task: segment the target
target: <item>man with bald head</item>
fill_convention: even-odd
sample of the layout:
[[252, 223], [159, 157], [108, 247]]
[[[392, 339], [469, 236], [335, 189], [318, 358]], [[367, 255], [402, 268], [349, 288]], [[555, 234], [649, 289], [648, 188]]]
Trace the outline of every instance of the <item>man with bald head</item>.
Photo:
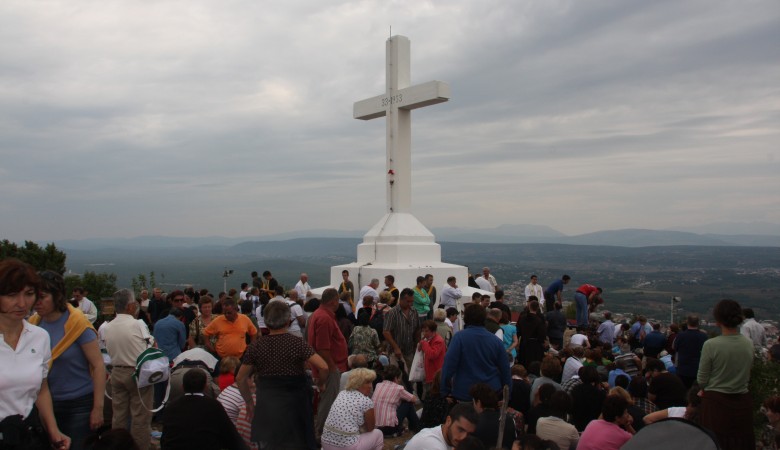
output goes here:
[[482, 276], [476, 278], [475, 281], [479, 286], [480, 289], [485, 290], [491, 292], [495, 292], [498, 288], [498, 286], [495, 278], [490, 272], [490, 267], [483, 267], [482, 272]]
[[313, 297], [310, 286], [308, 282], [308, 275], [305, 273], [301, 273], [299, 281], [296, 284], [294, 288], [298, 293], [298, 297], [305, 302], [306, 302]]
[[379, 299], [379, 295], [377, 289], [379, 286], [379, 281], [377, 278], [373, 278], [368, 285], [364, 286], [360, 291], [359, 296], [356, 302], [355, 310], [358, 311], [363, 307], [363, 299], [370, 295], [374, 299], [374, 304], [378, 303]]

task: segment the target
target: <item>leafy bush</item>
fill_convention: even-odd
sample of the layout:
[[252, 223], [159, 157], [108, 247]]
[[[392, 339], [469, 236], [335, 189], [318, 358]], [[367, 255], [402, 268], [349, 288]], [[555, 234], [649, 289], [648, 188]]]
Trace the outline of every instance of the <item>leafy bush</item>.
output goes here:
[[766, 361], [762, 358], [757, 356], [754, 361], [751, 371], [751, 377], [749, 385], [749, 390], [753, 397], [754, 407], [754, 430], [757, 438], [760, 438], [763, 428], [766, 423], [766, 417], [759, 411], [761, 406], [766, 399], [776, 395], [780, 395], [780, 363], [776, 362]]

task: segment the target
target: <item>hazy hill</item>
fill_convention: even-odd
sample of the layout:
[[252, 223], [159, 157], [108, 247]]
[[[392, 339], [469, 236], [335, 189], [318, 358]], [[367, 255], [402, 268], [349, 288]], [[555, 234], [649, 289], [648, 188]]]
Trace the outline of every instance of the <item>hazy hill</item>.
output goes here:
[[705, 236], [694, 233], [675, 231], [663, 231], [643, 229], [623, 229], [619, 230], [607, 230], [564, 238], [562, 242], [579, 245], [604, 245], [633, 247], [679, 245], [714, 245], [718, 246], [731, 245], [731, 243], [720, 239], [715, 235]]
[[[572, 236], [568, 236], [550, 227], [531, 225], [501, 225], [497, 227], [481, 228], [468, 228], [448, 227], [431, 229], [438, 242], [501, 243], [538, 243], [584, 245], [603, 245], [636, 247], [666, 245], [767, 246], [780, 247], [780, 225], [774, 233], [760, 234], [733, 233], [729, 234], [706, 233], [702, 234], [688, 231], [636, 229], [607, 230]], [[54, 241], [59, 247], [67, 249], [89, 250], [109, 248], [132, 249], [197, 248], [201, 247], [212, 248], [234, 247], [236, 252], [244, 250], [255, 252], [260, 248], [270, 252], [288, 251], [287, 247], [273, 246], [273, 242], [287, 242], [308, 239], [313, 242], [319, 239], [344, 239], [359, 242], [364, 232], [316, 229], [290, 232], [262, 236], [230, 238], [217, 236], [193, 238], [189, 237], [142, 236], [133, 238], [67, 240]], [[739, 228], [722, 225], [711, 229], [726, 230]], [[771, 223], [755, 229], [769, 232]], [[263, 242], [259, 246], [254, 243]]]

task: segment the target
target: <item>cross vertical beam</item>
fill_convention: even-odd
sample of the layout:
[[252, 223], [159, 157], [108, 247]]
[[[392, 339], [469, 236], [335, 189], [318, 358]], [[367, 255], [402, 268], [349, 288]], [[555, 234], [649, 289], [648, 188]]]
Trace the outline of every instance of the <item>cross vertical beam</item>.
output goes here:
[[392, 100], [398, 96], [400, 91], [410, 85], [410, 42], [408, 38], [401, 36], [396, 36], [387, 40], [386, 45], [386, 82], [387, 94], [390, 100], [387, 111], [386, 132], [386, 164], [388, 168], [386, 188], [386, 199], [388, 212], [411, 212], [411, 110], [401, 109]]
[[386, 41], [386, 94], [359, 101], [354, 104], [354, 117], [363, 120], [369, 120], [380, 117], [386, 116], [386, 200], [388, 213], [409, 213], [411, 208], [411, 110], [447, 101], [451, 98], [448, 84], [438, 81], [433, 81], [410, 87], [410, 40], [403, 36], [393, 36]]

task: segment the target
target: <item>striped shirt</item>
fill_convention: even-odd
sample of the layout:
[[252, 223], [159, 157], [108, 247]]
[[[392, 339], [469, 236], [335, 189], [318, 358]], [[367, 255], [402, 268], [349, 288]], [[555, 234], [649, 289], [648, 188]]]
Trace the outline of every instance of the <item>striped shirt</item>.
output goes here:
[[405, 355], [411, 355], [415, 353], [417, 341], [414, 336], [420, 330], [420, 322], [417, 312], [410, 308], [408, 314], [404, 314], [399, 304], [385, 314], [384, 321], [384, 331], [389, 331], [401, 351]]
[[[247, 416], [247, 408], [246, 403], [243, 403], [235, 423], [237, 431], [244, 441], [247, 446], [252, 450], [257, 450], [257, 444], [251, 442], [251, 422]], [[256, 397], [253, 393], [253, 398], [256, 404]]]
[[245, 402], [238, 389], [235, 385], [230, 385], [220, 393], [217, 399], [223, 407], [231, 421], [236, 425], [241, 408], [245, 406]]
[[397, 409], [401, 401], [412, 401], [414, 396], [401, 385], [389, 380], [385, 380], [378, 384], [375, 389], [372, 399], [374, 403], [375, 419], [375, 423], [377, 427], [384, 426], [398, 426]]

